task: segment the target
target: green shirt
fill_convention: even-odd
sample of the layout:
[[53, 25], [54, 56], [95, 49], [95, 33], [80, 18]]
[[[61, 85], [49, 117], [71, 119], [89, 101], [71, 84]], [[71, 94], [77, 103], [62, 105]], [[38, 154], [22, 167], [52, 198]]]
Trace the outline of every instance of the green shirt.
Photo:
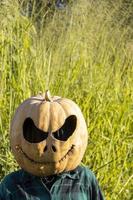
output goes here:
[[49, 191], [48, 189], [40, 177], [34, 176], [28, 173], [23, 170], [19, 170], [8, 175], [3, 180], [0, 185], [0, 200], [104, 200], [103, 196], [99, 187], [96, 179], [93, 173], [87, 167], [79, 166], [76, 169], [69, 172], [65, 172], [57, 175], [56, 181], [53, 184]]

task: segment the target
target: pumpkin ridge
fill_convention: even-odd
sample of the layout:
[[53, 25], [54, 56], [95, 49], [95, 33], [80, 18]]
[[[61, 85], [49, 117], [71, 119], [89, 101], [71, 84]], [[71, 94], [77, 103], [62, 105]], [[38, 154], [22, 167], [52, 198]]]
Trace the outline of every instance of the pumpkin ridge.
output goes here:
[[[50, 131], [50, 106], [51, 108], [50, 104], [52, 103], [46, 101], [44, 102], [42, 102], [39, 107], [39, 111], [38, 122], [38, 127], [42, 130], [44, 131], [44, 127], [44, 123], [42, 122], [46, 121], [47, 118], [47, 121], [47, 123], [46, 122], [45, 125], [47, 124], [47, 127], [45, 131], [48, 132]], [[43, 114], [44, 110], [46, 110], [46, 106], [48, 109], [47, 110], [47, 117], [46, 116], [46, 115]]]
[[[50, 131], [53, 132], [54, 132], [59, 129], [62, 125], [63, 123], [64, 125], [65, 120], [67, 116], [65, 112], [63, 107], [56, 101], [50, 102], [51, 106], [50, 107], [50, 120], [51, 118], [50, 123]], [[62, 116], [62, 120], [61, 118], [62, 123], [61, 124], [58, 124], [58, 119], [59, 121], [61, 114]], [[53, 122], [55, 123], [56, 121], [56, 127], [55, 129], [55, 125], [54, 125], [53, 124]], [[56, 114], [58, 109], [58, 114], [54, 115], [55, 112]], [[56, 109], [55, 107], [54, 105], [56, 105]], [[59, 111], [60, 108], [60, 113]], [[54, 129], [53, 128], [53, 127], [54, 126]]]
[[63, 110], [65, 114], [65, 119], [67, 116], [67, 115], [66, 111], [63, 106], [58, 100], [57, 102]]
[[[66, 116], [67, 116], [67, 112], [65, 108], [63, 106], [63, 102], [64, 102], [70, 106], [70, 104], [72, 101], [71, 102], [67, 101], [64, 101], [67, 99], [63, 98], [62, 98], [60, 102], [59, 101], [57, 102], [63, 109]], [[77, 111], [77, 109], [73, 108], [74, 112], [73, 114], [71, 113], [70, 115], [75, 115], [76, 117], [76, 114], [75, 114]]]

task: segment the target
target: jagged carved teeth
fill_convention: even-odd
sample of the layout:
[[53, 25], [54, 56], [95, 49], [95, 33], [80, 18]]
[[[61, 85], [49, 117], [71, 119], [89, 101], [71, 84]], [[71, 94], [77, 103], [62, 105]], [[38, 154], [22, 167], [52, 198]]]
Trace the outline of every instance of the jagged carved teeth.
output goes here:
[[75, 145], [72, 145], [70, 149], [69, 150], [65, 155], [59, 162], [64, 161], [62, 160], [66, 159], [67, 156], [72, 154], [73, 148], [74, 150]]
[[75, 147], [75, 145], [72, 145], [71, 147], [68, 151], [60, 160], [56, 162], [40, 162], [42, 161], [38, 162], [40, 161], [36, 161], [28, 157], [26, 153], [22, 150], [22, 148], [17, 145], [15, 147], [17, 151], [23, 154], [27, 159], [36, 164], [47, 164], [56, 163], [60, 162], [59, 163], [66, 159], [69, 154], [69, 157], [72, 153], [72, 152]]

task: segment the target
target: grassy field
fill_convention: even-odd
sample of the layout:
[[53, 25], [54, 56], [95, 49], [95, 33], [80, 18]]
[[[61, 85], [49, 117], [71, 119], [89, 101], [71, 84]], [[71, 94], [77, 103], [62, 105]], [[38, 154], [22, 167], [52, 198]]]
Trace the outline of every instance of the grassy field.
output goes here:
[[0, 6], [0, 103], [0, 179], [2, 179], [5, 175], [18, 168], [10, 151], [9, 136], [10, 122], [13, 114], [16, 108], [24, 99], [36, 94], [40, 91], [50, 90], [52, 94], [69, 98], [75, 101], [80, 107], [84, 114], [87, 123], [89, 135], [88, 148], [82, 162], [94, 171], [103, 190], [107, 200], [133, 200], [133, 142], [133, 51], [132, 28], [130, 23], [123, 24], [124, 19], [128, 19], [126, 10], [119, 18], [116, 14], [120, 7], [120, 0], [110, 6], [105, 0], [100, 3], [86, 0], [80, 1], [76, 4], [63, 10], [55, 10], [51, 16], [45, 20], [44, 26], [38, 30], [32, 20], [20, 14], [18, 7], [17, 1], [10, 1], [8, 0]]

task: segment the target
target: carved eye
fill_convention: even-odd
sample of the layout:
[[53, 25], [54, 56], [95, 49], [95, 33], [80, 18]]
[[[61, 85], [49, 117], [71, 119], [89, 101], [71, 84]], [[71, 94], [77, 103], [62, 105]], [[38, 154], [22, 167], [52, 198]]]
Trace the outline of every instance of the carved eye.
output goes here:
[[41, 130], [36, 127], [32, 119], [31, 118], [27, 118], [24, 122], [23, 127], [23, 135], [26, 140], [31, 143], [36, 143], [40, 142], [44, 140], [48, 137], [48, 133]]
[[62, 141], [65, 141], [72, 135], [76, 128], [77, 123], [77, 119], [75, 115], [72, 115], [68, 117], [65, 121], [64, 125], [59, 129], [55, 132], [52, 133], [55, 138]]

